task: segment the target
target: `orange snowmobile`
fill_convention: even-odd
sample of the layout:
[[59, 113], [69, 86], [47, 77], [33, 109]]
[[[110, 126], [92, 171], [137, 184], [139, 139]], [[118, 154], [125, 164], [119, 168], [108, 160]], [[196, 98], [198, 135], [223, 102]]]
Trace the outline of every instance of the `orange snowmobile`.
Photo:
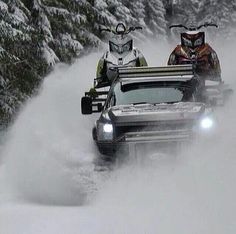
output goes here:
[[194, 68], [195, 72], [205, 84], [205, 80], [210, 80], [217, 81], [221, 82], [221, 72], [220, 63], [217, 55], [210, 45], [205, 42], [205, 32], [199, 32], [199, 29], [210, 26], [219, 27], [215, 24], [210, 23], [206, 23], [196, 27], [187, 27], [181, 24], [175, 25], [170, 26], [169, 28], [183, 28], [187, 30], [187, 32], [181, 33], [181, 44], [177, 46], [171, 54], [168, 61], [168, 65], [192, 64]]

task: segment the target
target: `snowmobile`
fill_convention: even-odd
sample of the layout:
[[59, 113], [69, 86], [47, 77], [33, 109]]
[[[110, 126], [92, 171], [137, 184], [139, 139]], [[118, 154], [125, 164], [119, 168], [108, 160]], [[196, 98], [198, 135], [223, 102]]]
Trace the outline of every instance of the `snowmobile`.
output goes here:
[[233, 91], [222, 81], [221, 74], [221, 69], [219, 60], [217, 54], [213, 48], [209, 44], [205, 42], [205, 32], [199, 30], [204, 27], [214, 27], [218, 28], [218, 25], [213, 23], [207, 23], [197, 26], [192, 26], [188, 27], [184, 25], [180, 24], [172, 25], [168, 28], [183, 28], [188, 31], [181, 33], [181, 44], [177, 45], [169, 57], [168, 65], [177, 65], [192, 64], [196, 76], [198, 76], [201, 83], [201, 87], [203, 90], [209, 88], [207, 84], [210, 84], [212, 90], [221, 95], [226, 95], [224, 100], [228, 99], [226, 97], [230, 95]]
[[108, 28], [104, 28], [100, 29], [100, 32], [109, 32], [113, 34], [113, 37], [109, 41], [109, 47], [108, 52], [107, 50], [99, 61], [97, 67], [96, 78], [94, 81], [94, 88], [99, 88], [103, 87], [110, 86], [117, 74], [117, 68], [122, 67], [136, 67], [147, 66], [146, 60], [142, 53], [136, 48], [133, 45], [133, 39], [128, 34], [136, 30], [142, 30], [142, 27], [130, 27], [127, 29], [123, 23], [118, 23], [115, 30]]
[[205, 42], [205, 32], [200, 32], [199, 30], [204, 27], [210, 27], [208, 26], [219, 27], [215, 24], [211, 23], [206, 23], [199, 26], [192, 26], [188, 27], [184, 25], [180, 24], [176, 25], [172, 25], [168, 28], [183, 28], [187, 30], [187, 32], [181, 33], [181, 44], [177, 46], [171, 54], [168, 61], [168, 65], [191, 64], [193, 65], [196, 73], [204, 80], [221, 81], [221, 72], [220, 63], [217, 54], [209, 44]]

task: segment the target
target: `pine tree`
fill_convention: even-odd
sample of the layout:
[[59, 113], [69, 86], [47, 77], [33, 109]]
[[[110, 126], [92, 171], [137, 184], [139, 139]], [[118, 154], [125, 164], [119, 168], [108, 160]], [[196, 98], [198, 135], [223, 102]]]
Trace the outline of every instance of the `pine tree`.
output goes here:
[[235, 25], [234, 15], [235, 17], [235, 2], [233, 1], [208, 0], [207, 0], [206, 0], [199, 6], [201, 6], [198, 18], [202, 23], [207, 22], [212, 22], [218, 24], [219, 28], [219, 31], [209, 29], [209, 34], [211, 34], [213, 38], [217, 39], [215, 38], [227, 39], [230, 35], [232, 32], [231, 26]]
[[99, 27], [103, 26], [114, 27], [118, 22], [122, 22], [129, 26], [142, 26], [144, 30], [132, 35], [137, 38], [155, 37], [164, 36], [170, 32], [166, 27], [173, 23], [180, 23], [188, 25], [194, 23], [199, 24], [207, 21], [218, 23], [220, 28], [218, 33], [215, 29], [209, 30], [214, 37], [218, 36], [231, 39], [236, 37], [236, 1], [206, 0], [199, 1], [195, 0], [182, 1], [184, 0], [132, 0], [0, 0], [0, 123], [7, 121], [16, 113], [21, 103], [32, 95], [38, 88], [42, 79], [52, 68], [58, 61], [70, 63], [87, 49], [99, 46], [105, 34], [99, 33]]
[[153, 35], [153, 36], [162, 35], [166, 35], [167, 25], [167, 21], [166, 23], [165, 16], [166, 12], [162, 1], [160, 0], [150, 0], [145, 3], [145, 11], [146, 15], [145, 19], [144, 19], [147, 25], [150, 29]]
[[143, 26], [144, 28], [146, 27], [146, 23], [144, 22], [145, 14], [145, 9], [144, 0], [131, 1], [129, 0], [122, 0], [123, 4], [129, 9], [131, 17], [130, 16], [129, 24], [133, 26], [136, 25]]

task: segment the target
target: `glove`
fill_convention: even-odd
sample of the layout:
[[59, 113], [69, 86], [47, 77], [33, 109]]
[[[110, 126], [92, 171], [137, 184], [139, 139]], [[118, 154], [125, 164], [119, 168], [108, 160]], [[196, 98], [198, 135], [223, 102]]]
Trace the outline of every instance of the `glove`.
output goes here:
[[98, 96], [97, 92], [95, 88], [91, 88], [89, 91], [90, 96], [93, 98], [99, 97]]

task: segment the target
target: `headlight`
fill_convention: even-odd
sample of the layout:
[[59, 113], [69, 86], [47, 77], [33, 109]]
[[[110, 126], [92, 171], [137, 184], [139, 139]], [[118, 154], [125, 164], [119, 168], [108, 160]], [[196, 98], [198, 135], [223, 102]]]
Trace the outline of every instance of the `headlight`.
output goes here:
[[98, 140], [101, 141], [109, 141], [113, 140], [113, 125], [109, 123], [99, 123], [98, 128]]
[[202, 129], [210, 129], [214, 126], [214, 122], [212, 118], [208, 117], [206, 117], [202, 119], [200, 123], [200, 125]]
[[111, 124], [107, 124], [109, 123], [103, 125], [103, 129], [104, 133], [112, 133], [113, 131], [113, 125]]

